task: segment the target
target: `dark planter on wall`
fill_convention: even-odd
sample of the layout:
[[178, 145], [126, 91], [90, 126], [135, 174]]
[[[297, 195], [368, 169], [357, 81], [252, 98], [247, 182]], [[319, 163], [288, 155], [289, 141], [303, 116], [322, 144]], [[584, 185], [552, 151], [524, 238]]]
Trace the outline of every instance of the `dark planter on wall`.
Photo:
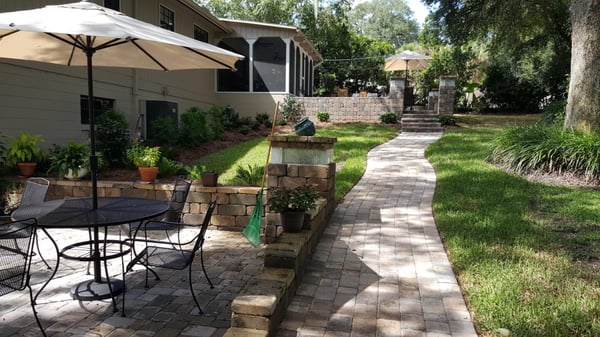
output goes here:
[[305, 211], [290, 211], [286, 212], [279, 213], [281, 223], [284, 231], [287, 232], [300, 232], [303, 227], [305, 216]]
[[201, 178], [201, 184], [204, 186], [211, 187], [213, 187], [217, 186], [218, 174], [216, 173], [202, 173]]

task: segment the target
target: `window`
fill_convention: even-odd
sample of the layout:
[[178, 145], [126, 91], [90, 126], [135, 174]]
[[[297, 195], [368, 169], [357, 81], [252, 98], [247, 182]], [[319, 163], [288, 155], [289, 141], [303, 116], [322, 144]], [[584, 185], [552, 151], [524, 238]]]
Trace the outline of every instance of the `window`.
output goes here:
[[171, 31], [175, 31], [174, 14], [174, 12], [167, 8], [162, 5], [160, 5], [160, 27]]
[[104, 0], [104, 7], [105, 7], [118, 11], [120, 11], [120, 0]]
[[254, 43], [253, 54], [254, 58], [253, 75], [253, 91], [258, 92], [285, 92], [286, 77], [285, 75], [286, 65], [286, 44], [280, 37], [261, 37]]
[[208, 32], [196, 25], [194, 25], [194, 39], [204, 42], [208, 42]]
[[[107, 111], [114, 109], [115, 101], [114, 99], [104, 98], [98, 97], [94, 97], [93, 102], [94, 115], [96, 120], [100, 116]], [[88, 99], [88, 95], [81, 95], [80, 98], [81, 124], [89, 124]]]
[[235, 64], [237, 71], [224, 70], [220, 69], [217, 73], [217, 91], [234, 92], [248, 92], [249, 90], [249, 44], [242, 38], [226, 38], [219, 42], [218, 46], [222, 48], [245, 56], [244, 60], [239, 61]]

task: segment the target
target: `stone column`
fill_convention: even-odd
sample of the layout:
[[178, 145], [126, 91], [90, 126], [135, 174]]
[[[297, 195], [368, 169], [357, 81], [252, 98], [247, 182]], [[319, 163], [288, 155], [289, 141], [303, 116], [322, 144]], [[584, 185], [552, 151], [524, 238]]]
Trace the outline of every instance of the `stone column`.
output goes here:
[[[306, 136], [271, 136], [272, 151], [271, 160], [268, 166], [268, 187], [275, 187], [282, 186], [293, 187], [303, 185], [314, 185], [321, 193], [326, 202], [325, 207], [326, 214], [330, 214], [333, 209], [335, 196], [335, 176], [336, 166], [333, 160], [333, 149], [336, 138]], [[266, 213], [265, 240], [268, 243], [274, 242], [277, 237], [282, 231], [278, 214], [274, 213]], [[270, 196], [267, 189], [266, 198]]]
[[441, 76], [440, 79], [439, 93], [438, 106], [438, 115], [446, 115], [453, 114], [454, 112], [455, 87], [456, 83], [456, 76]]
[[403, 110], [405, 79], [402, 77], [390, 77], [390, 87], [388, 99], [390, 100], [389, 104], [391, 111], [389, 112], [394, 112], [400, 114]]

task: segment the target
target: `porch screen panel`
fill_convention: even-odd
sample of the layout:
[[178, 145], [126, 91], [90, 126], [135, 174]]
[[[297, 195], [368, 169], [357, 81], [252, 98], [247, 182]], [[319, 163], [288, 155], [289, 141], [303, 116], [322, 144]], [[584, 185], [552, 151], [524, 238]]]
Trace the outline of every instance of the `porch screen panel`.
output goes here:
[[253, 92], [285, 92], [285, 88], [286, 78], [285, 74], [286, 60], [286, 44], [280, 37], [261, 37], [254, 43], [253, 54], [254, 58], [253, 77]]
[[237, 71], [234, 72], [226, 69], [219, 69], [217, 73], [217, 90], [225, 92], [249, 92], [249, 44], [242, 38], [225, 38], [219, 42], [218, 46], [222, 48], [245, 56], [244, 60], [237, 61], [235, 65]]

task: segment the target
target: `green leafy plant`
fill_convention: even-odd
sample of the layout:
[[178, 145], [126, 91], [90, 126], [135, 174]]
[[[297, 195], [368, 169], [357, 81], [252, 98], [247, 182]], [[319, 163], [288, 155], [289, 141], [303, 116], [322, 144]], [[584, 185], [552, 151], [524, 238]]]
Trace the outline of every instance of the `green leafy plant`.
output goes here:
[[197, 165], [187, 166], [186, 165], [185, 170], [189, 179], [196, 182], [201, 180], [201, 174], [208, 171], [205, 165], [195, 164]]
[[272, 125], [269, 115], [266, 113], [258, 113], [255, 117], [256, 122], [257, 122], [265, 127], [271, 127]]
[[164, 157], [163, 156], [160, 160], [158, 167], [159, 167], [157, 176], [160, 178], [165, 178], [172, 177], [178, 175], [186, 170], [183, 164], [177, 162]]
[[320, 197], [320, 193], [313, 187], [309, 185], [302, 185], [293, 188], [282, 186], [269, 188], [269, 195], [267, 203], [271, 212], [279, 213], [284, 212], [307, 211], [316, 207], [316, 200]]
[[294, 95], [289, 94], [285, 96], [285, 97], [283, 102], [281, 106], [281, 115], [282, 119], [289, 123], [293, 123], [297, 122], [300, 118], [301, 114], [301, 105], [297, 99]]
[[317, 112], [317, 119], [321, 122], [328, 122], [330, 117], [329, 113], [325, 111], [321, 111]]
[[150, 130], [151, 138], [149, 136], [149, 141], [153, 144], [164, 146], [167, 145], [175, 145], [177, 141], [177, 137], [175, 136], [178, 132], [178, 127], [177, 123], [173, 118], [169, 117], [162, 117], [153, 121], [150, 126]]
[[398, 117], [396, 113], [392, 112], [388, 112], [381, 115], [379, 118], [380, 121], [385, 124], [392, 124], [397, 123], [398, 119]]
[[127, 158], [137, 167], [157, 167], [160, 161], [161, 157], [160, 147], [156, 146], [154, 147], [145, 145], [141, 142], [134, 142], [131, 147], [127, 151]]
[[247, 165], [245, 166], [239, 165], [236, 170], [236, 174], [233, 179], [233, 185], [250, 186], [260, 186], [264, 172], [264, 166], [256, 165]]
[[458, 121], [458, 117], [450, 115], [442, 115], [444, 116], [439, 116], [438, 119], [442, 126], [453, 126], [457, 125]]
[[48, 172], [58, 170], [60, 178], [64, 177], [67, 173], [69, 169], [72, 170], [73, 174], [77, 176], [79, 169], [89, 169], [89, 164], [90, 150], [88, 146], [84, 144], [79, 144], [71, 140], [68, 144], [62, 147], [58, 146], [54, 152], [50, 156], [50, 166]]
[[6, 152], [6, 161], [8, 165], [13, 166], [20, 162], [39, 162], [43, 160], [44, 156], [44, 152], [38, 144], [44, 140], [40, 134], [32, 135], [26, 132], [21, 132], [18, 136], [13, 139], [8, 141], [7, 145], [8, 145]]
[[123, 114], [115, 110], [109, 110], [100, 116], [97, 122], [96, 137], [98, 150], [102, 153], [102, 156], [107, 166], [112, 167], [123, 167], [126, 161], [126, 151], [129, 146], [130, 138], [127, 122]]
[[192, 147], [197, 146], [210, 140], [210, 129], [208, 126], [207, 113], [196, 107], [193, 107], [181, 115], [181, 119], [179, 131], [178, 144], [187, 147]]

